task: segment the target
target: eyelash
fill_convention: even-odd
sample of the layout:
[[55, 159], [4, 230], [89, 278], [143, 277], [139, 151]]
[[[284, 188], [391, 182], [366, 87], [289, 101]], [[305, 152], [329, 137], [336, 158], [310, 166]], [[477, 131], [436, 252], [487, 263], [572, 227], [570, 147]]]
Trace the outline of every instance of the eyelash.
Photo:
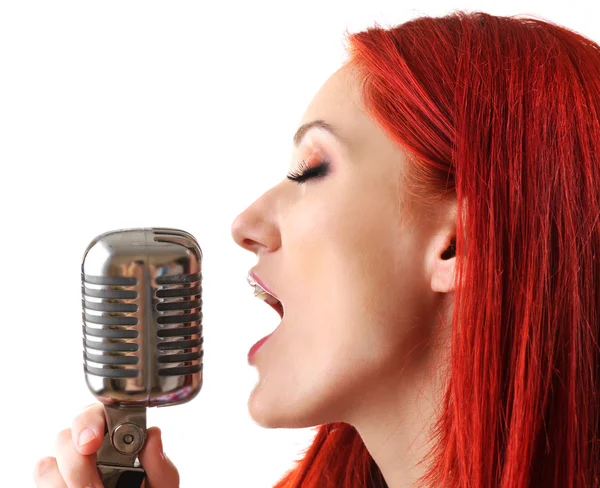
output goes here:
[[325, 176], [329, 173], [330, 166], [328, 162], [324, 161], [316, 165], [309, 168], [304, 160], [300, 164], [300, 170], [287, 175], [287, 178], [300, 184], [311, 178], [320, 178]]

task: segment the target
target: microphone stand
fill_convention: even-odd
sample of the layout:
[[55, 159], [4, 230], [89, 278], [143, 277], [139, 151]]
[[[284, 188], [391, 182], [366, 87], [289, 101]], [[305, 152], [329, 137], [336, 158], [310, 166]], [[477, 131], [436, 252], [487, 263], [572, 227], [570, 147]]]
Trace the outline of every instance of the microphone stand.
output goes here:
[[97, 467], [105, 488], [140, 488], [145, 478], [145, 472], [139, 463], [137, 455], [144, 445], [146, 438], [146, 407], [131, 407], [104, 405], [104, 409], [106, 420], [106, 425], [103, 443], [97, 454]]

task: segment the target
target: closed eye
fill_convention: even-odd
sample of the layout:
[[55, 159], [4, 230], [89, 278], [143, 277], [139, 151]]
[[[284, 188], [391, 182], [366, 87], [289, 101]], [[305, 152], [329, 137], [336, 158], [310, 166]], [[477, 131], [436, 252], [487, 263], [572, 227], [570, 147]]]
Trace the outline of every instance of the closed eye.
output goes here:
[[300, 164], [299, 171], [294, 172], [287, 175], [287, 178], [300, 184], [311, 178], [320, 178], [325, 176], [329, 173], [330, 167], [329, 162], [325, 161], [322, 162], [309, 168], [304, 160]]

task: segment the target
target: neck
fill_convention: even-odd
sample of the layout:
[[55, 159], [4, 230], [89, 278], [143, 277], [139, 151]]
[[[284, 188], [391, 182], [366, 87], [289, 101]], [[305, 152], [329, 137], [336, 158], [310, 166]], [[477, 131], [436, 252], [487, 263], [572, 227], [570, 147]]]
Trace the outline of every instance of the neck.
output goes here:
[[420, 463], [432, 448], [431, 429], [439, 411], [441, 404], [443, 390], [441, 382], [443, 371], [436, 371], [432, 368], [437, 364], [447, 364], [442, 361], [448, 358], [447, 351], [439, 349], [431, 349], [422, 354], [418, 360], [419, 365], [409, 365], [409, 357], [402, 358], [407, 363], [396, 368], [395, 373], [378, 382], [376, 386], [365, 395], [364, 399], [349, 420], [360, 435], [366, 447], [384, 476], [388, 488], [411, 488], [415, 482], [425, 474], [428, 466]]

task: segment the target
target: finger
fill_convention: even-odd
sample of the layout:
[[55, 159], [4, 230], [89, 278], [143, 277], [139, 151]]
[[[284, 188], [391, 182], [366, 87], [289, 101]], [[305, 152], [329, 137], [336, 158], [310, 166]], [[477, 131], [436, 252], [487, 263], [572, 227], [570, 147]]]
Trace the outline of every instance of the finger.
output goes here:
[[104, 408], [102, 404], [97, 403], [89, 406], [73, 420], [71, 429], [72, 435], [72, 441], [78, 452], [86, 455], [94, 453], [101, 447], [103, 441], [106, 422], [105, 419]]
[[56, 450], [57, 454], [56, 459], [59, 471], [68, 488], [92, 487], [97, 488], [101, 487], [102, 485], [96, 465], [96, 454], [87, 455], [83, 455], [78, 452], [73, 443], [71, 429], [65, 429], [60, 432], [56, 441]]
[[52, 457], [46, 457], [39, 460], [36, 464], [34, 471], [34, 480], [37, 488], [67, 488], [57, 466], [56, 458]]
[[179, 488], [180, 479], [179, 474], [177, 469], [170, 459], [164, 455], [162, 443], [161, 432], [158, 427], [152, 427], [147, 430], [147, 436], [145, 444], [139, 454], [139, 460], [146, 473], [145, 488]]

